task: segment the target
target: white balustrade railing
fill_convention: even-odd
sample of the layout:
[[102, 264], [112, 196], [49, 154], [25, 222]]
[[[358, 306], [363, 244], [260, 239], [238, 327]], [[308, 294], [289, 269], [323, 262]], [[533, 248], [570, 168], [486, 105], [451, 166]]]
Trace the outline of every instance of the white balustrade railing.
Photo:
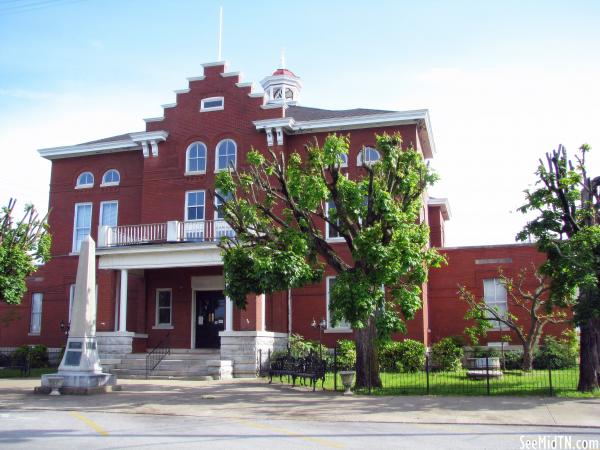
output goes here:
[[134, 245], [151, 243], [172, 242], [215, 242], [224, 237], [234, 237], [235, 233], [224, 220], [203, 220], [199, 221], [187, 221], [183, 222], [173, 221], [164, 223], [117, 226], [113, 227], [103, 226], [99, 227], [98, 236], [98, 247], [109, 247]]

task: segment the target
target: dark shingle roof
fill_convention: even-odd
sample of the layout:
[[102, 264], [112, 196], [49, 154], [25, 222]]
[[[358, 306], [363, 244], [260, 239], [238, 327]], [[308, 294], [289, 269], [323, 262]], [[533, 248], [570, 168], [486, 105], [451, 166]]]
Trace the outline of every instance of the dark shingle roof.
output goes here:
[[91, 141], [82, 143], [77, 145], [83, 145], [96, 144], [106, 142], [125, 140], [130, 138], [130, 133], [124, 133], [126, 134], [117, 135], [109, 137]]
[[307, 121], [328, 119], [348, 117], [354, 117], [390, 113], [394, 111], [367, 109], [360, 108], [344, 110], [330, 110], [292, 105], [288, 107], [285, 112], [285, 117], [292, 117], [297, 121]]

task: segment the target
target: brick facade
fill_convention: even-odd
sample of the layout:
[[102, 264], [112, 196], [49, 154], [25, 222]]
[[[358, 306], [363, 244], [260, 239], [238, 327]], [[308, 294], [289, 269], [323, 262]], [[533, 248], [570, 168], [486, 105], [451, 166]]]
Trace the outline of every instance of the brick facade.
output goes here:
[[[158, 143], [158, 156], [145, 156], [139, 148], [52, 158], [49, 225], [53, 236], [52, 259], [28, 280], [29, 291], [19, 306], [0, 305], [0, 318], [13, 319], [0, 327], [0, 347], [42, 343], [52, 347], [64, 345], [66, 338], [60, 327], [61, 322], [68, 323], [69, 288], [75, 281], [77, 255], [73, 254], [74, 209], [77, 203], [92, 203], [91, 236], [97, 240], [100, 204], [104, 201], [118, 200], [118, 225], [156, 224], [185, 219], [185, 192], [192, 190], [205, 190], [205, 220], [214, 219], [213, 199], [210, 193], [214, 188], [216, 147], [222, 139], [233, 139], [237, 145], [237, 166], [243, 168], [247, 149], [266, 149], [266, 133], [257, 129], [255, 121], [286, 118], [285, 107], [263, 107], [263, 98], [251, 94], [251, 86], [241, 83], [238, 74], [228, 74], [222, 65], [205, 66], [204, 77], [189, 80], [189, 89], [177, 92], [176, 105], [164, 108], [164, 119], [147, 121], [146, 132], [167, 132], [169, 137]], [[508, 274], [515, 273], [519, 267], [541, 262], [544, 258], [531, 246], [500, 246], [441, 250], [448, 258], [448, 265], [431, 271], [429, 283], [423, 287], [423, 308], [409, 324], [408, 336], [430, 344], [445, 336], [461, 334], [464, 328], [464, 305], [456, 299], [456, 284], [465, 284], [478, 295], [482, 295], [482, 279], [496, 275], [498, 264], [475, 264], [476, 259], [510, 258], [510, 264], [502, 264]], [[133, 349], [152, 348], [169, 332], [173, 347], [188, 348], [192, 345], [192, 277], [222, 275], [222, 267], [184, 267], [131, 269], [128, 276], [127, 331], [138, 333]], [[310, 323], [326, 317], [326, 279], [320, 283], [291, 291], [291, 331], [315, 340], [319, 333]], [[357, 166], [358, 153], [363, 146], [374, 146], [374, 133], [401, 132], [405, 144], [420, 148], [423, 143], [416, 123], [346, 127], [341, 132], [351, 134], [351, 144], [347, 169], [350, 177], [357, 177], [364, 170]], [[118, 270], [99, 269], [97, 274], [98, 292], [98, 331], [116, 331], [119, 300], [120, 278]], [[265, 330], [285, 333], [290, 329], [288, 292], [269, 294], [265, 299]], [[172, 289], [172, 330], [155, 329], [156, 291], [159, 287]], [[233, 330], [258, 330], [263, 300], [254, 296], [246, 311], [234, 311]], [[195, 141], [202, 141], [207, 147], [206, 174], [186, 176], [186, 148]], [[423, 214], [431, 229], [431, 245], [442, 248], [444, 244], [444, 215], [440, 206], [428, 206]], [[317, 139], [321, 143], [330, 130], [311, 133], [285, 134], [283, 146], [275, 144], [275, 151], [304, 151], [304, 145]], [[39, 336], [28, 335], [31, 310], [31, 294], [43, 292], [42, 328]], [[199, 111], [200, 100], [210, 97], [224, 97], [224, 110], [206, 112]], [[101, 177], [109, 169], [117, 169], [122, 177], [119, 186], [101, 187]], [[89, 170], [95, 177], [94, 188], [75, 189], [77, 176]], [[352, 332], [339, 333], [328, 330], [322, 338], [331, 347], [339, 338], [352, 338]], [[333, 244], [339, 248], [344, 258], [351, 258], [344, 244]], [[336, 275], [329, 269], [327, 275]]]

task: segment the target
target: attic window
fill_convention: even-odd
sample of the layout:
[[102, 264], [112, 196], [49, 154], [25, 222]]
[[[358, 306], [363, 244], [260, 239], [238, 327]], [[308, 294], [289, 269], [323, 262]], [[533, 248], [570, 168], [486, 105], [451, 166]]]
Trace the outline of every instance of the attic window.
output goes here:
[[210, 98], [206, 98], [201, 100], [201, 104], [200, 111], [207, 111], [224, 110], [224, 97], [212, 97]]

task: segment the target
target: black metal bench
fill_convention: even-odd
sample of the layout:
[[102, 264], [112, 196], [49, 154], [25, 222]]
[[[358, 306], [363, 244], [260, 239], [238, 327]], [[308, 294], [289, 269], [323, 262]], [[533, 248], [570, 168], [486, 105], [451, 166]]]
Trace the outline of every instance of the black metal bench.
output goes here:
[[318, 380], [322, 380], [322, 388], [324, 384], [326, 368], [326, 361], [311, 353], [305, 357], [296, 358], [288, 354], [278, 356], [271, 360], [269, 366], [269, 383], [272, 383], [273, 376], [279, 376], [281, 381], [283, 376], [291, 377], [292, 381], [292, 386], [295, 386], [298, 377], [305, 386], [307, 378], [314, 391]]
[[30, 355], [22, 353], [18, 354], [8, 354], [2, 353], [0, 356], [0, 369], [15, 370], [20, 370], [20, 374], [23, 378], [30, 374]]

